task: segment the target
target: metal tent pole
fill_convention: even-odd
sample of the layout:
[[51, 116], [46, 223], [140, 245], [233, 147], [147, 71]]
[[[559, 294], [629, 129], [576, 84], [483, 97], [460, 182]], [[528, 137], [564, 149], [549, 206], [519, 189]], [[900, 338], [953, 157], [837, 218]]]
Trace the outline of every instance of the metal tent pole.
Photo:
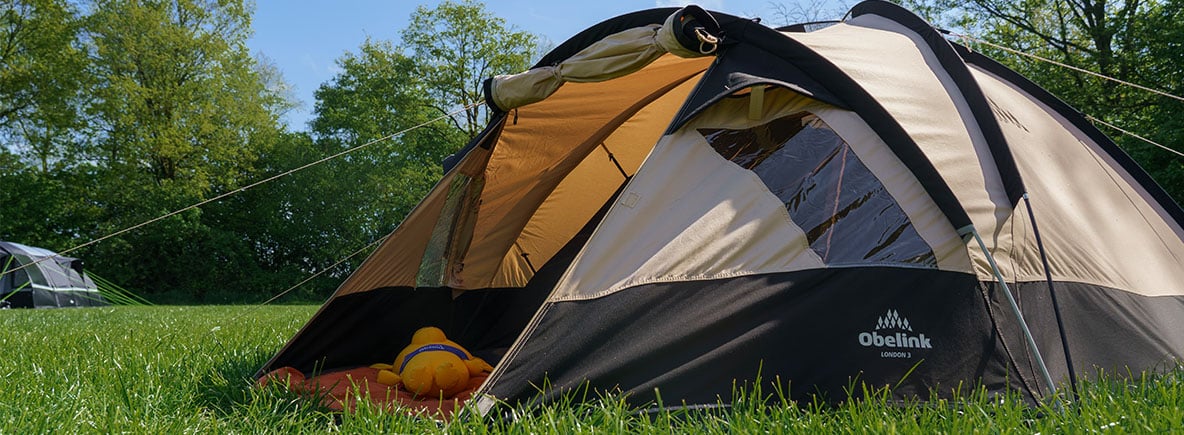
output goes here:
[[1024, 193], [1023, 198], [1026, 206], [1037, 244], [1045, 274], [1051, 301], [1061, 340], [1065, 357], [1070, 381], [1071, 391], [1075, 400], [1078, 398], [1077, 385], [1077, 379], [1074, 366], [1073, 364], [1062, 317], [1057, 298], [1049, 262], [1030, 202], [1029, 195]]
[[1014, 315], [1018, 320], [1024, 336], [1030, 349], [1032, 350], [1042, 377], [1049, 389], [1050, 394], [1055, 394], [1056, 388], [1029, 328], [1000, 270], [985, 243], [975, 228], [971, 225], [959, 231], [963, 236], [968, 233], [973, 235], [983, 252], [998, 282], [1001, 286]]

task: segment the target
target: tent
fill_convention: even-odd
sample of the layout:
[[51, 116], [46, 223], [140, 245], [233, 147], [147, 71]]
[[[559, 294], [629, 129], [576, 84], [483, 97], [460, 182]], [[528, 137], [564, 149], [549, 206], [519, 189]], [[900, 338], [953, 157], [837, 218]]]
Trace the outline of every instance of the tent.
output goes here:
[[630, 404], [727, 405], [736, 386], [778, 381], [791, 397], [843, 400], [850, 385], [891, 386], [893, 397], [926, 397], [976, 385], [1041, 401], [1079, 375], [1172, 368], [1184, 351], [1184, 211], [1120, 149], [1069, 106], [1023, 77], [975, 51], [949, 41], [922, 19], [889, 2], [869, 1], [856, 5], [842, 22], [771, 29], [752, 20], [692, 8], [645, 10], [604, 21], [558, 46], [529, 71], [486, 81], [486, 101], [497, 113], [486, 130], [447, 163], [444, 178], [263, 369], [330, 370], [392, 360], [416, 328], [434, 324], [496, 367], [469, 404], [484, 413], [496, 403], [545, 403], [579, 388], [622, 393]]
[[83, 269], [83, 263], [80, 259], [60, 256], [53, 252], [42, 248], [28, 246], [12, 242], [0, 241], [0, 308], [41, 308], [103, 306], [108, 304], [95, 284]]

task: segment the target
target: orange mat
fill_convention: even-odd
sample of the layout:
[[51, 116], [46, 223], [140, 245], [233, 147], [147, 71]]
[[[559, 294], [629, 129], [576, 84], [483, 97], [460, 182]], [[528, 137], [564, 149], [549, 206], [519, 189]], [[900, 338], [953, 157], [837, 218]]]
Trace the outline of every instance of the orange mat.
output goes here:
[[412, 393], [403, 390], [398, 385], [390, 386], [377, 382], [377, 369], [364, 367], [328, 372], [308, 379], [302, 372], [290, 367], [283, 367], [270, 372], [259, 379], [258, 384], [262, 387], [274, 382], [278, 385], [287, 385], [292, 391], [321, 399], [321, 404], [336, 411], [352, 411], [360, 400], [368, 400], [389, 412], [396, 412], [429, 417], [447, 421], [452, 417], [480, 386], [488, 376], [488, 372], [471, 377], [466, 389], [452, 398], [445, 399], [416, 396]]

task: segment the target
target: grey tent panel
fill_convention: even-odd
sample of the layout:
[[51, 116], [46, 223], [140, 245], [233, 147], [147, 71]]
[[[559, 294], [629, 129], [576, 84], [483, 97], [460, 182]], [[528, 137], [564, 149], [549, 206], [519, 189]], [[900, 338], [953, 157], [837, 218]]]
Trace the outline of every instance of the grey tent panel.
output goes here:
[[53, 252], [45, 249], [11, 242], [0, 241], [0, 292], [0, 308], [21, 308], [79, 307], [108, 305], [95, 284], [86, 274], [81, 259], [60, 256]]

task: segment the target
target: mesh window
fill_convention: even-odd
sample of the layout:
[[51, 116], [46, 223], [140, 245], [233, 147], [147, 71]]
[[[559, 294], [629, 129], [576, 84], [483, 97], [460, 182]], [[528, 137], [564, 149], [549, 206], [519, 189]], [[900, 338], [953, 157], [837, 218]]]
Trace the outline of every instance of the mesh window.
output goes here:
[[753, 171], [784, 204], [792, 220], [804, 230], [812, 249], [827, 265], [908, 264], [937, 268], [936, 258], [932, 250], [918, 234], [906, 215], [880, 182], [832, 129], [811, 113], [800, 112], [748, 129], [701, 129], [697, 130], [721, 156], [746, 169]]
[[440, 287], [445, 285], [450, 275], [459, 274], [464, 265], [460, 262], [471, 240], [472, 221], [475, 217], [476, 202], [484, 185], [484, 179], [474, 179], [463, 174], [457, 174], [449, 186], [448, 195], [439, 219], [434, 227], [417, 275], [417, 287]]

